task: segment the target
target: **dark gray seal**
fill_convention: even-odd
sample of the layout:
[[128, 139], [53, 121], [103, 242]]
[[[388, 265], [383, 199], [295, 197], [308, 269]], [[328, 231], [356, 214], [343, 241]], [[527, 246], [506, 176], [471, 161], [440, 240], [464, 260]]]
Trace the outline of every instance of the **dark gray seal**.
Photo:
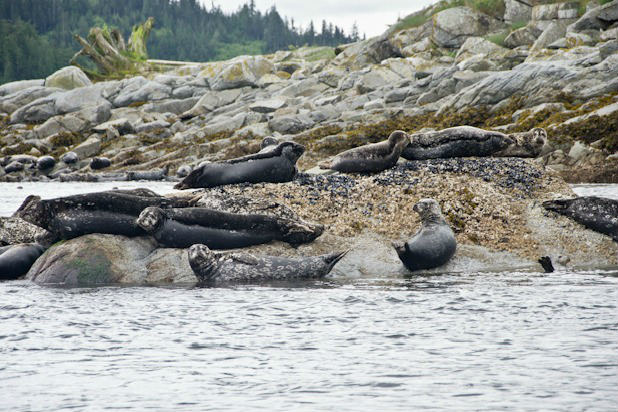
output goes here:
[[90, 164], [90, 168], [93, 170], [99, 170], [111, 166], [111, 160], [105, 157], [94, 157], [93, 159], [92, 157]]
[[16, 279], [26, 274], [35, 261], [42, 255], [45, 250], [44, 247], [36, 243], [26, 243], [22, 244], [18, 244], [6, 247], [0, 249], [0, 280]]
[[398, 130], [391, 133], [387, 140], [350, 149], [340, 153], [331, 159], [320, 163], [319, 166], [322, 169], [330, 169], [345, 173], [364, 173], [379, 172], [393, 167], [397, 162], [402, 152], [409, 142], [410, 136], [403, 131]]
[[588, 197], [579, 197], [571, 199], [560, 199], [543, 202], [542, 206], [546, 209], [568, 217], [590, 229], [609, 236], [618, 243], [618, 200], [604, 198], [593, 196]]
[[191, 267], [201, 283], [206, 285], [236, 283], [256, 283], [264, 281], [302, 280], [322, 278], [330, 272], [336, 263], [340, 261], [347, 252], [337, 253], [310, 257], [294, 258], [267, 256], [256, 256], [246, 253], [219, 253], [211, 251], [205, 244], [195, 244], [188, 249], [188, 258]]
[[95, 233], [112, 234], [130, 236], [142, 236], [148, 234], [136, 224], [135, 220], [145, 208], [153, 206], [164, 208], [185, 207], [192, 205], [191, 200], [185, 199], [161, 197], [148, 190], [139, 189], [135, 191], [112, 191], [91, 193], [43, 200], [38, 196], [28, 196], [14, 215], [49, 231], [58, 239], [70, 239], [87, 234]]
[[194, 244], [202, 243], [213, 249], [231, 249], [266, 243], [274, 240], [278, 240], [297, 245], [310, 242], [322, 234], [324, 227], [320, 225], [265, 215], [249, 214], [235, 214], [204, 208], [195, 208], [173, 209], [164, 210], [156, 207], [150, 207], [143, 210], [136, 221], [137, 225], [154, 237], [161, 246], [173, 248], [187, 248]]
[[43, 156], [39, 158], [38, 158], [36, 163], [37, 169], [42, 170], [47, 170], [51, 169], [55, 166], [56, 162], [54, 158], [51, 156]]
[[163, 168], [157, 168], [152, 170], [140, 171], [128, 171], [126, 174], [126, 180], [131, 181], [145, 180], [146, 181], [156, 181], [165, 180], [168, 175], [168, 168], [167, 167]]
[[69, 151], [61, 156], [60, 160], [66, 164], [73, 164], [78, 163], [79, 159], [78, 155], [74, 152], [73, 151]]
[[436, 131], [412, 134], [409, 145], [402, 151], [402, 157], [411, 160], [421, 160], [441, 158], [466, 157], [485, 157], [489, 156], [500, 157], [537, 157], [540, 153], [547, 140], [547, 135], [544, 129], [536, 128], [528, 132], [508, 135], [500, 132], [485, 130], [469, 126], [460, 126]]
[[422, 199], [414, 205], [413, 210], [419, 214], [421, 219], [421, 228], [408, 242], [401, 244], [393, 244], [398, 254], [400, 259], [407, 268], [412, 271], [427, 269], [431, 269], [443, 265], [449, 261], [456, 251], [456, 241], [455, 236], [448, 224], [443, 218], [440, 207], [437, 201], [433, 199]]
[[294, 142], [283, 142], [270, 150], [238, 158], [220, 162], [204, 164], [194, 170], [175, 187], [177, 189], [206, 188], [239, 183], [258, 183], [262, 182], [279, 183], [291, 181], [297, 173], [296, 162], [304, 152], [305, 147]]

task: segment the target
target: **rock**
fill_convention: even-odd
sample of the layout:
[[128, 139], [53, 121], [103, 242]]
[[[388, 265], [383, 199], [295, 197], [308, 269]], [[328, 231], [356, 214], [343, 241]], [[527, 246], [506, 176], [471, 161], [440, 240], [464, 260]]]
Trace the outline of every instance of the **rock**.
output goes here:
[[67, 66], [53, 73], [45, 79], [45, 86], [58, 88], [66, 90], [69, 90], [81, 87], [91, 86], [93, 84], [91, 81], [81, 69], [75, 66]]
[[385, 104], [384, 99], [378, 99], [372, 100], [364, 104], [363, 109], [366, 110], [381, 109], [385, 108]]
[[133, 104], [144, 104], [147, 102], [166, 99], [171, 96], [172, 90], [170, 87], [153, 81], [149, 81], [139, 77], [132, 78], [113, 101], [114, 107], [124, 107]]
[[281, 108], [286, 106], [286, 100], [278, 98], [273, 98], [273, 99], [257, 101], [249, 106], [249, 109], [255, 112], [262, 113], [270, 113], [275, 111]]
[[438, 46], [448, 48], [457, 48], [461, 46], [468, 37], [477, 36], [481, 36], [496, 29], [499, 25], [499, 22], [489, 16], [475, 11], [467, 7], [454, 7], [441, 11], [433, 16], [433, 22], [434, 26], [432, 35], [432, 39]]
[[527, 3], [521, 1], [515, 0], [505, 0], [505, 9], [504, 20], [508, 23], [513, 23], [522, 21], [526, 21], [530, 20], [532, 12], [532, 7]]
[[283, 116], [279, 117], [275, 117], [268, 122], [269, 128], [274, 131], [284, 134], [295, 134], [307, 129], [307, 128], [311, 127], [311, 124], [306, 122], [295, 116]]
[[231, 90], [226, 90], [218, 92], [208, 92], [203, 95], [192, 108], [181, 115], [181, 118], [190, 118], [211, 112], [219, 108], [230, 104], [236, 101], [243, 91], [239, 89], [233, 89]]
[[618, 27], [615, 27], [601, 32], [600, 36], [600, 40], [602, 41], [613, 40], [618, 39]]
[[607, 17], [611, 16], [611, 10], [617, 7], [618, 3], [614, 0], [614, 1], [604, 6], [594, 8], [588, 11], [574, 23], [568, 27], [568, 31], [575, 32], [586, 30], [606, 30], [611, 24], [611, 22], [601, 19], [600, 16], [604, 7], [607, 7], [608, 12]]
[[578, 13], [579, 3], [575, 2], [563, 2], [559, 3], [537, 5], [532, 8], [531, 19], [535, 21], [545, 21], [561, 19], [572, 19], [578, 17]]
[[42, 86], [33, 86], [28, 88], [18, 90], [11, 94], [1, 97], [0, 98], [0, 111], [11, 113], [23, 106], [24, 106], [36, 100], [50, 95], [61, 90], [56, 88], [50, 88]]
[[618, 1], [614, 0], [614, 1], [608, 3], [601, 6], [598, 10], [597, 18], [601, 20], [609, 23], [613, 23], [618, 21]]
[[[100, 152], [101, 148], [101, 141], [97, 136], [93, 136], [88, 138], [88, 139], [72, 149], [72, 152], [76, 155], [78, 159], [84, 159], [96, 155]], [[62, 160], [66, 163], [63, 156]], [[71, 157], [67, 157], [68, 160]]]
[[29, 223], [20, 218], [14, 217], [0, 217], [0, 245], [12, 245], [22, 243], [32, 243], [46, 235], [47, 231], [35, 225]]
[[599, 51], [601, 58], [605, 59], [609, 56], [618, 52], [618, 40], [612, 40], [606, 42], [600, 46], [599, 47]]
[[572, 162], [576, 162], [587, 156], [591, 151], [589, 147], [578, 140], [571, 148], [568, 154], [568, 156], [574, 161]]
[[221, 90], [238, 88], [243, 86], [258, 87], [257, 83], [260, 78], [266, 74], [273, 72], [275, 68], [273, 63], [261, 56], [240, 56], [229, 61], [222, 71], [215, 76], [211, 84], [212, 90]]
[[543, 32], [534, 43], [530, 51], [537, 51], [545, 48], [557, 40], [565, 36], [567, 29], [566, 24], [559, 22], [552, 22]]
[[78, 133], [87, 131], [95, 125], [105, 121], [111, 117], [111, 104], [105, 100], [96, 106], [88, 106], [80, 110], [64, 115], [55, 116], [50, 118], [41, 125], [36, 127], [34, 130], [35, 135], [40, 139], [45, 138], [54, 134], [64, 132]]
[[537, 39], [541, 35], [542, 31], [537, 29], [534, 25], [529, 25], [522, 28], [516, 30], [512, 32], [506, 37], [504, 42], [505, 46], [511, 48], [515, 48], [521, 46], [529, 46], [533, 44]]
[[[96, 133], [106, 133], [109, 129], [114, 129], [121, 135], [134, 133], [135, 129], [130, 120], [124, 117], [113, 119], [100, 124], [92, 128], [92, 131]], [[89, 157], [88, 155], [84, 157]]]
[[232, 131], [240, 128], [244, 125], [247, 118], [247, 113], [239, 113], [234, 116], [230, 118], [221, 118], [219, 121], [208, 124], [202, 129], [206, 135], [210, 135], [218, 133], [224, 131]]
[[136, 126], [135, 131], [135, 133], [146, 133], [155, 130], [161, 129], [165, 129], [171, 126], [170, 123], [162, 120], [156, 120], [158, 121], [149, 122]]
[[29, 88], [36, 87], [40, 87], [44, 86], [44, 79], [35, 79], [33, 80], [21, 80], [7, 83], [0, 85], [0, 97], [10, 95]]
[[455, 58], [455, 62], [460, 62], [473, 56], [481, 54], [487, 58], [496, 60], [501, 58], [508, 50], [490, 41], [480, 37], [468, 37], [458, 51]]

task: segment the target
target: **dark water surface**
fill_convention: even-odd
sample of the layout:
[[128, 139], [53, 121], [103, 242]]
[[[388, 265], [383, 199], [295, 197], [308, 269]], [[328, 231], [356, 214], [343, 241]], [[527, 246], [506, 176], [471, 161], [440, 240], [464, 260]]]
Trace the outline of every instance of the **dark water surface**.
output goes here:
[[128, 410], [181, 411], [215, 410], [244, 411], [366, 411], [462, 410], [497, 411], [618, 411], [618, 271], [600, 270], [545, 274], [528, 272], [473, 273], [397, 279], [375, 276], [359, 279], [331, 279], [323, 282], [203, 289], [188, 287], [111, 287], [84, 289], [41, 288], [26, 281], [0, 282], [0, 411]]

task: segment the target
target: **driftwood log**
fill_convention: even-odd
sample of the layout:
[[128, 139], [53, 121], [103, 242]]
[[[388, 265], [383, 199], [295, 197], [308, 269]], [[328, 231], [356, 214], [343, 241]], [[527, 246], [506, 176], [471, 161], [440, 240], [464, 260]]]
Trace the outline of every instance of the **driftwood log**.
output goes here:
[[107, 27], [95, 27], [91, 28], [86, 39], [76, 34], [73, 36], [82, 47], [70, 60], [71, 64], [81, 67], [77, 62], [77, 58], [81, 56], [85, 56], [94, 62], [101, 74], [108, 75], [130, 71], [138, 71], [146, 66], [147, 53], [146, 42], [154, 24], [154, 17], [149, 17], [143, 24], [135, 25], [129, 38], [128, 43], [125, 42], [121, 33], [116, 29], [109, 30]]

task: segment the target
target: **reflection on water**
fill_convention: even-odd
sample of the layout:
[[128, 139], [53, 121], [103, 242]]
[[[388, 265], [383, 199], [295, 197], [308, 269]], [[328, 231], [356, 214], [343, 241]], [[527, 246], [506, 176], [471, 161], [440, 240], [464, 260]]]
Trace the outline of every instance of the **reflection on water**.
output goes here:
[[[618, 364], [617, 271], [596, 270], [547, 273], [527, 272], [467, 273], [392, 279], [376, 276], [357, 279], [332, 279], [308, 283], [275, 283], [259, 286], [246, 285], [227, 288], [163, 287], [111, 287], [84, 289], [43, 288], [24, 281], [0, 282], [0, 411], [42, 411], [118, 409], [139, 411], [256, 410], [356, 411], [361, 410], [408, 411], [419, 410], [616, 411]], [[50, 197], [111, 188], [98, 184], [35, 184], [31, 188], [24, 182], [22, 190], [2, 184], [2, 215], [11, 214], [25, 196], [32, 193]], [[611, 185], [594, 191], [598, 196], [612, 194], [617, 186]], [[170, 187], [148, 184], [151, 189], [163, 193]]]

